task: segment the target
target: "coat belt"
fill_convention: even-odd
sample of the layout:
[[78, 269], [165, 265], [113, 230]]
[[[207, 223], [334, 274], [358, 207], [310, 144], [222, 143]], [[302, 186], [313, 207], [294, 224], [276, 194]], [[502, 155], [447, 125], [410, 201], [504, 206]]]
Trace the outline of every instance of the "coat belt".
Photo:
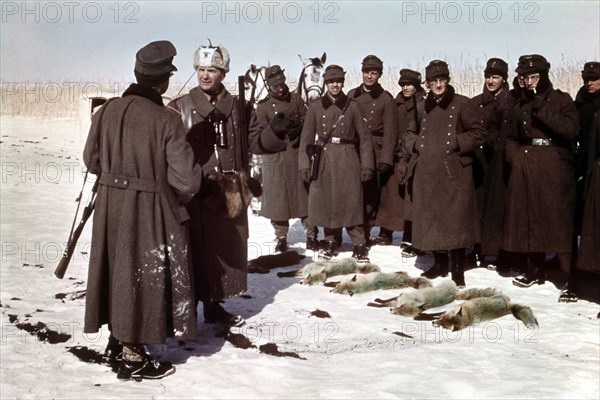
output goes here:
[[357, 144], [355, 140], [343, 139], [344, 138], [335, 137], [331, 137], [331, 136], [327, 137], [322, 135], [318, 135], [319, 141], [322, 144], [329, 144], [327, 143], [336, 144], [350, 144], [355, 145]]
[[124, 175], [107, 173], [103, 172], [100, 178], [100, 184], [107, 186], [138, 191], [155, 193], [159, 193], [162, 185], [159, 181], [133, 177], [129, 177]]

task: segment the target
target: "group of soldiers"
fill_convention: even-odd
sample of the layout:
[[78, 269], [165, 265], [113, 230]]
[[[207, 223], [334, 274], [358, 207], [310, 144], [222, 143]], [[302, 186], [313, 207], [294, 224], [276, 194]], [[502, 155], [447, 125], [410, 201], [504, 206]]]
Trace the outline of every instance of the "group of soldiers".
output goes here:
[[[483, 94], [471, 99], [456, 93], [450, 82], [450, 67], [442, 60], [431, 61], [425, 70], [425, 80], [417, 70], [401, 69], [398, 83], [402, 89], [395, 98], [379, 84], [384, 62], [370, 54], [362, 62], [363, 84], [344, 94], [345, 71], [339, 65], [329, 65], [324, 71], [325, 93], [308, 104], [288, 88], [283, 68], [274, 64], [265, 72], [270, 94], [250, 113], [222, 84], [229, 70], [229, 54], [223, 46], [201, 45], [192, 57], [199, 84], [166, 107], [161, 99], [176, 68], [172, 63], [176, 50], [169, 41], [152, 42], [138, 51], [134, 71], [137, 80], [119, 98], [110, 100], [94, 115], [83, 157], [89, 171], [99, 176], [86, 301], [85, 333], [93, 333], [107, 323], [111, 333], [104, 356], [107, 361], [118, 364], [118, 379], [159, 379], [176, 371], [169, 362], [152, 360], [143, 345], [163, 343], [167, 337], [185, 340], [196, 338], [196, 306], [201, 303], [205, 322], [234, 326], [244, 325], [243, 317], [224, 310], [222, 301], [246, 291], [248, 222], [246, 210], [248, 192], [259, 195], [247, 172], [248, 152], [262, 155], [262, 215], [271, 220], [279, 251], [286, 251], [290, 218], [300, 218], [306, 230], [306, 247], [328, 260], [338, 255], [344, 227], [353, 243], [353, 258], [366, 263], [371, 245], [392, 245], [394, 231], [402, 231], [402, 255], [409, 257], [432, 251], [436, 263], [422, 275], [433, 278], [449, 274], [459, 286], [464, 286], [465, 249], [473, 244], [476, 258], [492, 257], [497, 268], [508, 268], [516, 253], [530, 264], [513, 283], [524, 287], [544, 283], [544, 255], [555, 252], [569, 275], [569, 285], [560, 296], [566, 301], [577, 301], [577, 283], [583, 270], [599, 271], [599, 243], [596, 239], [600, 137], [600, 62], [586, 62], [582, 74], [584, 84], [573, 103], [569, 95], [553, 88], [548, 76], [550, 65], [540, 54], [520, 57], [512, 89], [508, 85], [508, 64], [497, 57], [487, 61]], [[572, 250], [578, 250], [577, 268], [570, 268]], [[317, 238], [322, 227], [324, 240]]]

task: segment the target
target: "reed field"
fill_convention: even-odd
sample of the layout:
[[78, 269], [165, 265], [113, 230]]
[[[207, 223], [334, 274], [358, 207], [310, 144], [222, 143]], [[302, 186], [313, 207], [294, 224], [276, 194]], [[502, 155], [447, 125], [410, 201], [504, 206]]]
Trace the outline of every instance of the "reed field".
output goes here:
[[[4, 82], [0, 83], [0, 114], [4, 117], [29, 117], [78, 119], [89, 115], [90, 97], [109, 97], [120, 96], [130, 82], [84, 82], [80, 81], [42, 82]], [[482, 92], [484, 80], [483, 75], [486, 60], [466, 61], [461, 57], [456, 60], [448, 61], [451, 75], [451, 83], [459, 94], [472, 97]], [[568, 93], [573, 97], [582, 85], [581, 72], [584, 62], [561, 60], [560, 65], [551, 65], [550, 77], [554, 87]], [[386, 66], [380, 84], [395, 96], [399, 91], [398, 81], [400, 66]], [[172, 98], [180, 94], [184, 94], [197, 84], [194, 77], [186, 85], [181, 81], [173, 81], [165, 96]], [[347, 68], [345, 87], [346, 92], [362, 82], [361, 70], [357, 68]], [[234, 94], [238, 94], [236, 77], [229, 75], [224, 82], [227, 89]], [[292, 72], [287, 78], [291, 91], [297, 87], [297, 74]], [[409, 65], [406, 67], [423, 72], [428, 61], [422, 60], [416, 65]], [[513, 82], [514, 72], [510, 71], [509, 82]]]

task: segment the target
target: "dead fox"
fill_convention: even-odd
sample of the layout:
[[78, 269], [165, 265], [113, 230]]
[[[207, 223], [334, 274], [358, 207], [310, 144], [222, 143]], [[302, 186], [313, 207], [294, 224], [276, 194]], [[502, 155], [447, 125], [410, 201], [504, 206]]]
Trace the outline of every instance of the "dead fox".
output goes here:
[[302, 276], [300, 283], [308, 285], [322, 284], [329, 277], [349, 274], [354, 273], [363, 274], [380, 271], [379, 267], [373, 264], [367, 263], [357, 263], [354, 258], [346, 258], [338, 261], [320, 262], [315, 262], [308, 264], [301, 269], [293, 271], [276, 274], [281, 277], [284, 276]]
[[537, 321], [532, 311], [529, 307], [511, 303], [510, 299], [504, 295], [497, 295], [490, 297], [480, 297], [465, 301], [457, 311], [449, 311], [441, 315], [441, 317], [433, 322], [434, 326], [439, 326], [454, 331], [460, 330], [477, 323], [492, 320], [512, 313], [515, 317], [523, 322], [527, 328], [532, 329], [539, 326]]
[[415, 278], [410, 277], [406, 272], [395, 272], [391, 273], [373, 272], [360, 276], [355, 275], [353, 278], [338, 283], [330, 292], [336, 293], [353, 295], [357, 293], [361, 293], [381, 289], [393, 289], [411, 287], [419, 288], [423, 287], [432, 286], [429, 280], [421, 277]]
[[397, 314], [405, 316], [414, 316], [425, 310], [451, 303], [454, 299], [457, 292], [457, 287], [454, 281], [447, 280], [434, 287], [427, 287], [411, 292], [401, 294], [392, 302], [392, 307], [390, 310], [393, 314]]

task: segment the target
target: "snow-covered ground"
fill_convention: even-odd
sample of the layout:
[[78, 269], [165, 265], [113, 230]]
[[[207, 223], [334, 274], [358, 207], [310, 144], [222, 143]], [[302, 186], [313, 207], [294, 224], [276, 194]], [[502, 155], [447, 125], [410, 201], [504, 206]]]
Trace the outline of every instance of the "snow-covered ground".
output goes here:
[[[0, 130], [2, 169], [0, 208], [1, 218], [1, 398], [479, 398], [599, 399], [600, 395], [600, 327], [598, 302], [557, 303], [560, 290], [551, 283], [522, 290], [512, 285], [511, 278], [483, 268], [466, 271], [467, 287], [497, 287], [514, 302], [531, 307], [539, 323], [539, 330], [530, 330], [510, 315], [454, 333], [433, 326], [431, 321], [419, 321], [389, 313], [388, 309], [367, 307], [367, 302], [400, 294], [400, 290], [369, 292], [351, 296], [331, 293], [328, 287], [299, 285], [299, 278], [279, 278], [274, 270], [267, 274], [249, 274], [249, 291], [239, 298], [228, 300], [225, 307], [246, 317], [247, 324], [228, 333], [199, 319], [199, 335], [196, 341], [181, 343], [170, 340], [165, 345], [148, 348], [154, 356], [174, 362], [178, 372], [160, 381], [119, 382], [108, 366], [92, 362], [104, 348], [108, 334], [83, 335], [84, 294], [90, 238], [89, 225], [83, 234], [72, 263], [63, 281], [52, 274], [63, 250], [76, 206], [75, 199], [83, 181], [79, 159], [85, 138], [85, 127], [79, 122], [2, 117]], [[399, 246], [400, 234], [395, 234], [394, 246], [372, 248], [371, 261], [387, 272], [403, 270], [415, 277], [432, 262], [431, 256], [403, 260]], [[272, 229], [268, 220], [250, 215], [249, 259], [272, 252], [274, 246]], [[294, 221], [289, 239], [291, 246], [304, 254], [304, 236], [300, 222]], [[346, 235], [340, 257], [351, 256], [351, 245]], [[299, 266], [312, 262], [310, 253]], [[279, 356], [268, 354], [276, 348]], [[457, 308], [457, 302], [444, 309]]]

